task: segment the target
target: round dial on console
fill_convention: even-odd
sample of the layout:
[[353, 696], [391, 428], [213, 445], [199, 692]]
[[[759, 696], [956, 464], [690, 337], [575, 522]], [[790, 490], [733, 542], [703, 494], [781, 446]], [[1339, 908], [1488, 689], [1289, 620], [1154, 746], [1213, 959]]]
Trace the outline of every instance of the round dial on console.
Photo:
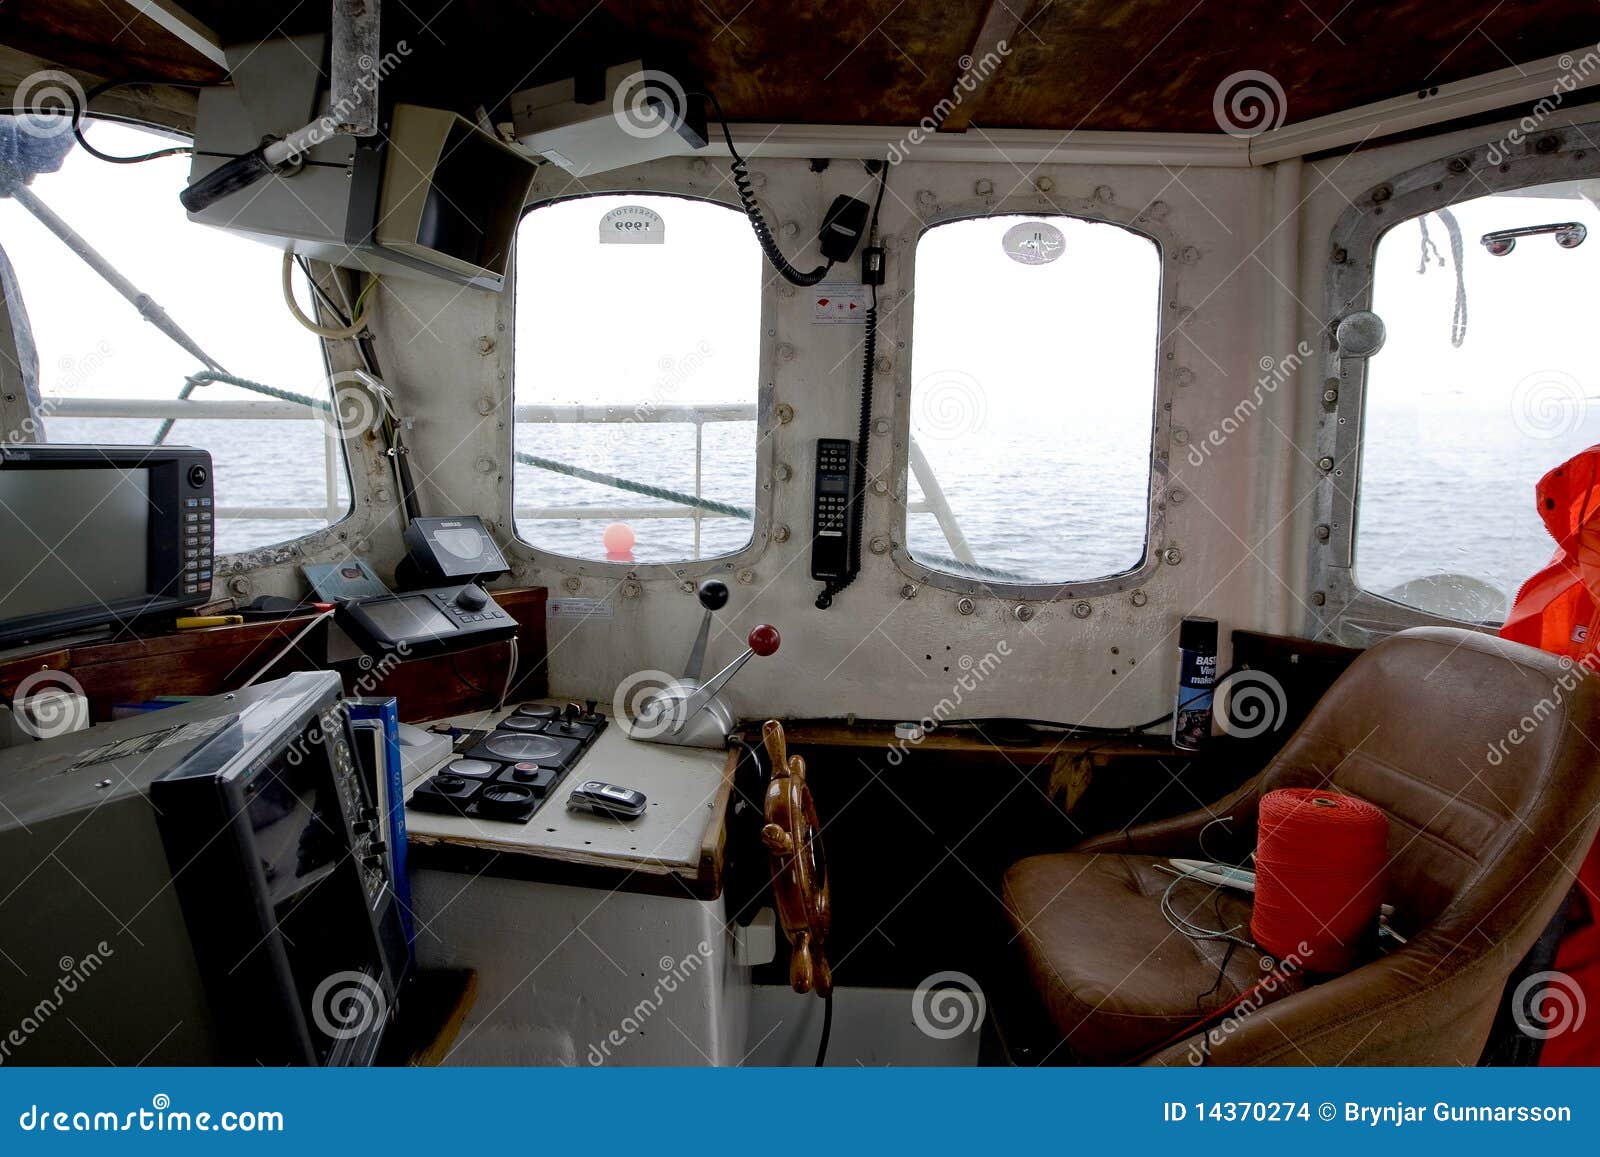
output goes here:
[[507, 730], [521, 732], [539, 732], [546, 726], [546, 720], [535, 717], [514, 714], [501, 722], [499, 726]]
[[485, 760], [466, 758], [456, 760], [446, 767], [446, 773], [456, 776], [475, 778], [489, 778], [497, 772], [499, 765]]
[[485, 742], [485, 747], [494, 754], [513, 761], [542, 761], [559, 760], [565, 750], [561, 744], [539, 735], [525, 735], [510, 733], [503, 733], [490, 736]]

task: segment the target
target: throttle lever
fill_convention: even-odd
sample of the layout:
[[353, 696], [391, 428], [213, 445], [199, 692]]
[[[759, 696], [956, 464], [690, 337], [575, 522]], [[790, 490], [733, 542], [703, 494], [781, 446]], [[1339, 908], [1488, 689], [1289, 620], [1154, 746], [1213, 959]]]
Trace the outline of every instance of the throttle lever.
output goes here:
[[683, 712], [674, 731], [680, 730], [714, 698], [751, 657], [758, 655], [765, 657], [775, 653], [779, 648], [781, 637], [776, 628], [769, 624], [761, 624], [752, 629], [747, 639], [748, 648], [704, 684], [695, 690], [684, 703]]
[[725, 606], [729, 597], [729, 590], [725, 583], [717, 579], [707, 579], [700, 584], [696, 592], [698, 600], [704, 609], [703, 617], [684, 672], [685, 681], [699, 683], [714, 612]]

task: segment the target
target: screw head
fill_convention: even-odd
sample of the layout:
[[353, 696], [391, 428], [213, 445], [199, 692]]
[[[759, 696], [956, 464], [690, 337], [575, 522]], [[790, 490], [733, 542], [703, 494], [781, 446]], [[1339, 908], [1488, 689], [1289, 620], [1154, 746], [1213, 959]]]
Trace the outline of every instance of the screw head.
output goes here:
[[642, 584], [636, 580], [630, 579], [625, 581], [621, 586], [621, 591], [624, 597], [629, 599], [638, 598], [642, 595], [643, 591]]
[[1177, 565], [1181, 563], [1182, 559], [1182, 554], [1179, 548], [1175, 547], [1168, 547], [1163, 551], [1162, 556], [1163, 561], [1168, 565]]
[[900, 594], [903, 599], [910, 599], [916, 597], [918, 590], [915, 584], [909, 583], [905, 583], [901, 589]]
[[778, 463], [774, 469], [774, 475], [777, 481], [782, 482], [787, 482], [792, 478], [793, 474], [792, 468], [786, 463]]
[[749, 585], [753, 583], [756, 577], [754, 571], [749, 569], [743, 569], [738, 572], [737, 577], [737, 581], [745, 585]]
[[1130, 601], [1133, 606], [1138, 607], [1143, 607], [1147, 605], [1148, 601], [1148, 595], [1141, 589], [1135, 589], [1130, 596]]
[[1013, 616], [1017, 621], [1026, 623], [1030, 621], [1034, 618], [1036, 613], [1035, 608], [1027, 604], [1018, 604], [1013, 611]]
[[773, 542], [782, 543], [788, 541], [791, 533], [789, 528], [785, 525], [779, 525], [774, 527], [771, 533], [771, 538]]
[[1329, 456], [1324, 456], [1318, 459], [1318, 468], [1324, 472], [1332, 471], [1334, 465], [1334, 459]]
[[968, 616], [974, 613], [976, 606], [975, 602], [970, 596], [964, 596], [957, 600], [957, 612], [964, 616]]
[[1076, 618], [1082, 619], [1086, 619], [1090, 617], [1092, 613], [1092, 605], [1087, 601], [1080, 601], [1074, 604], [1073, 613]]

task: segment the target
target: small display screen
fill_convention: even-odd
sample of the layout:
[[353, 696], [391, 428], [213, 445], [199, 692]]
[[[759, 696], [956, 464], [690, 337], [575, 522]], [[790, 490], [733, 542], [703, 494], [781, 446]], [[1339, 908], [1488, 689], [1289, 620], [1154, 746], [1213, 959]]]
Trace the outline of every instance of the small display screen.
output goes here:
[[327, 761], [314, 756], [297, 764], [283, 760], [266, 769], [252, 786], [247, 811], [260, 864], [274, 904], [292, 897], [324, 868], [349, 853], [342, 839], [343, 828], [332, 793]]
[[825, 495], [841, 495], [847, 492], [847, 479], [842, 475], [821, 475], [818, 481], [818, 492]]
[[458, 628], [425, 596], [409, 596], [396, 599], [366, 603], [361, 607], [364, 613], [383, 636], [395, 642], [409, 639], [432, 638], [451, 634]]
[[149, 594], [148, 533], [152, 511], [148, 468], [108, 468], [0, 469], [0, 575], [0, 602], [6, 619], [91, 607], [109, 606]]

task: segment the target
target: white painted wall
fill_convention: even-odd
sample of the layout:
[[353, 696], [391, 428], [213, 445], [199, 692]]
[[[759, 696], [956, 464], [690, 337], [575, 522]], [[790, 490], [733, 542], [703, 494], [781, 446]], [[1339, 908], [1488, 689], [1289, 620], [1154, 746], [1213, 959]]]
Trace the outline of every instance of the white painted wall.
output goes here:
[[[1148, 602], [1135, 607], [1127, 589], [1032, 602], [1033, 620], [1018, 622], [1014, 599], [978, 593], [973, 615], [957, 614], [958, 592], [918, 582], [890, 556], [864, 552], [861, 576], [826, 612], [815, 610], [807, 556], [812, 441], [854, 430], [859, 358], [850, 356], [857, 328], [813, 326], [806, 296], [775, 283], [764, 301], [762, 482], [753, 547], [725, 564], [662, 568], [565, 560], [513, 542], [514, 582], [614, 602], [612, 619], [551, 622], [551, 692], [608, 699], [622, 678], [642, 668], [676, 669], [688, 652], [700, 611], [684, 580], [719, 572], [734, 590], [707, 659], [712, 667], [736, 655], [751, 625], [771, 621], [784, 633], [778, 656], [750, 663], [730, 691], [742, 714], [920, 717], [952, 693], [960, 655], [978, 660], [1005, 640], [1012, 654], [960, 704], [960, 715], [1008, 714], [1118, 726], [1154, 717], [1171, 706], [1176, 624], [1187, 613], [1211, 614], [1229, 629], [1303, 630], [1315, 466], [1311, 460], [1321, 368], [1310, 358], [1297, 383], [1269, 393], [1223, 452], [1194, 468], [1184, 449], [1224, 423], [1262, 375], [1262, 359], [1283, 360], [1301, 340], [1323, 349], [1328, 232], [1353, 193], [1424, 161], [1503, 136], [1509, 123], [1312, 162], [1259, 168], [1060, 164], [909, 160], [891, 170], [882, 223], [890, 255], [879, 348], [890, 368], [878, 377], [876, 414], [892, 423], [870, 446], [874, 474], [886, 467], [895, 494], [867, 499], [864, 535], [901, 539], [910, 361], [912, 253], [920, 229], [962, 212], [1069, 212], [1108, 217], [1155, 233], [1166, 249], [1156, 447], [1182, 496], [1168, 492], [1150, 550], [1178, 547], [1182, 562], [1158, 565], [1136, 581]], [[379, 293], [376, 324], [385, 372], [415, 424], [410, 441], [428, 512], [477, 511], [511, 535], [512, 296], [391, 277]], [[816, 176], [803, 160], [755, 157], [769, 220], [798, 224], [797, 238], [811, 237], [833, 195], [862, 190], [860, 167], [842, 161]], [[588, 191], [660, 190], [732, 200], [722, 159], [667, 159], [583, 183]], [[376, 471], [362, 480], [348, 538], [371, 542], [381, 567], [395, 549], [391, 488]], [[256, 591], [295, 588], [288, 559], [249, 575]], [[579, 191], [564, 173], [543, 176], [536, 197]], [[814, 255], [786, 238], [792, 260], [805, 268]], [[769, 541], [774, 525], [791, 528], [788, 542]], [[793, 422], [776, 423], [778, 405], [793, 407]], [[980, 178], [994, 183], [989, 198], [974, 192]], [[773, 476], [778, 462], [792, 467], [789, 482]]]

